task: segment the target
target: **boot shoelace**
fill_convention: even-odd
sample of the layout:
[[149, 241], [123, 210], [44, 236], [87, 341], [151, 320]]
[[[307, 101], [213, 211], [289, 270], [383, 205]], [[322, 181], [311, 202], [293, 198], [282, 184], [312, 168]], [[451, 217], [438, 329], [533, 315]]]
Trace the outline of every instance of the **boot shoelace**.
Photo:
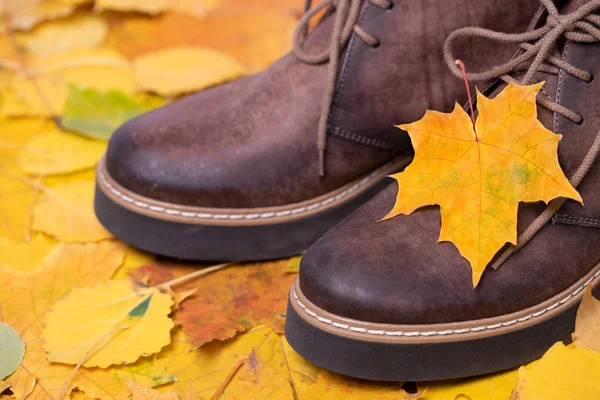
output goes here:
[[[550, 54], [557, 40], [562, 37], [574, 42], [591, 43], [600, 41], [600, 15], [593, 14], [600, 9], [600, 0], [593, 0], [569, 14], [561, 15], [551, 0], [540, 0], [548, 15], [546, 25], [523, 33], [512, 34], [502, 33], [476, 27], [467, 27], [455, 31], [447, 38], [444, 48], [446, 62], [457, 77], [462, 78], [461, 70], [457, 68], [452, 51], [452, 42], [461, 37], [482, 37], [505, 43], [518, 43], [522, 51], [508, 62], [491, 70], [479, 73], [467, 73], [468, 78], [473, 81], [483, 81], [493, 79], [500, 79], [507, 83], [514, 82], [524, 85], [531, 83], [534, 74], [539, 71], [558, 75], [560, 70], [586, 82], [591, 82], [593, 76], [589, 73], [573, 66], [561, 59]], [[497, 269], [514, 253], [524, 247], [554, 215], [567, 199], [559, 198], [550, 202], [546, 208], [518, 238], [516, 245], [509, 246], [492, 264], [492, 268]], [[570, 178], [571, 185], [577, 187], [590, 169], [600, 151], [600, 130], [594, 141], [577, 170]], [[579, 124], [583, 122], [583, 116], [555, 102], [541, 91], [537, 98], [538, 104]], [[525, 74], [518, 82], [510, 75], [524, 70]], [[523, 65], [528, 63], [529, 67], [525, 69]]]
[[[312, 7], [312, 0], [306, 0], [304, 14], [299, 21], [293, 36], [293, 51], [298, 59], [308, 64], [316, 65], [328, 62], [328, 72], [325, 90], [318, 125], [317, 142], [319, 161], [319, 176], [325, 176], [325, 153], [327, 138], [327, 124], [331, 112], [337, 79], [339, 59], [353, 32], [369, 46], [376, 47], [380, 44], [379, 40], [368, 33], [357, 24], [362, 0], [326, 0]], [[334, 19], [330, 45], [328, 49], [316, 54], [307, 53], [302, 47], [310, 19], [323, 10], [330, 7], [334, 8], [336, 14]], [[382, 9], [390, 9], [393, 5], [392, 0], [367, 0], [372, 4]]]

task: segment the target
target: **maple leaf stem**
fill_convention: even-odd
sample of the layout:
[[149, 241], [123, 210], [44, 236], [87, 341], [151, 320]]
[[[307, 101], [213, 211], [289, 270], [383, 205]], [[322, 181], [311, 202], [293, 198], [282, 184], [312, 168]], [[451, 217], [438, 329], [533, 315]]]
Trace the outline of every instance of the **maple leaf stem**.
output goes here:
[[228, 267], [235, 264], [233, 263], [225, 263], [198, 270], [193, 272], [171, 280], [156, 286], [158, 288], [162, 288], [169, 289], [172, 287], [180, 285], [186, 283], [199, 277]]
[[102, 343], [109, 337], [115, 333], [130, 328], [126, 325], [120, 325], [114, 327], [107, 332], [87, 351], [79, 362], [75, 367], [62, 385], [60, 390], [54, 400], [61, 400], [74, 376], [81, 367], [90, 357], [93, 354], [98, 350], [99, 350], [98, 346]]
[[211, 398], [211, 400], [216, 400], [223, 392], [227, 386], [233, 379], [238, 370], [247, 362], [247, 359], [242, 359], [237, 362], [228, 375]]
[[[460, 60], [455, 60], [455, 64], [459, 66], [462, 72], [465, 84], [468, 97], [471, 114], [471, 118], [473, 125], [473, 126], [475, 130], [475, 117], [473, 103], [469, 85], [469, 83], [464, 63]], [[474, 130], [475, 134], [475, 137], [477, 141], [479, 140], [477, 134], [478, 133]]]

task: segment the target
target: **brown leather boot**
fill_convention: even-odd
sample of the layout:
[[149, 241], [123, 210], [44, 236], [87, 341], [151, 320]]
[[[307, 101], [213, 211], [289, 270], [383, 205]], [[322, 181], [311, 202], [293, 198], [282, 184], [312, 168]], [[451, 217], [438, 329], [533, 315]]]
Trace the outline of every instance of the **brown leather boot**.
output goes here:
[[[417, 119], [426, 107], [449, 111], [458, 95], [465, 92], [463, 83], [449, 72], [443, 62], [443, 41], [456, 28], [473, 24], [500, 30], [524, 30], [538, 5], [533, 0], [479, 1], [468, 6], [461, 0], [431, 3], [420, 0], [325, 0], [302, 17], [296, 33], [294, 51], [261, 73], [187, 97], [128, 122], [113, 135], [105, 158], [98, 165], [95, 207], [99, 220], [116, 236], [141, 249], [178, 258], [212, 260], [255, 260], [289, 256], [303, 251], [332, 226], [387, 185], [381, 178], [404, 167], [411, 159], [411, 146], [407, 135], [398, 133], [392, 125]], [[462, 43], [468, 56], [485, 55], [477, 67], [487, 67], [510, 58], [516, 49], [509, 46], [499, 51], [469, 40]], [[325, 7], [330, 9], [317, 27], [304, 39], [304, 29], [310, 17]]]
[[[488, 267], [477, 287], [473, 289], [470, 269], [452, 243], [437, 243], [440, 230], [440, 216], [438, 207], [423, 208], [411, 214], [376, 223], [392, 209], [398, 188], [395, 184], [390, 186], [314, 244], [302, 260], [299, 278], [292, 287], [285, 330], [289, 343], [303, 356], [319, 365], [337, 372], [363, 378], [392, 381], [449, 379], [483, 374], [515, 367], [538, 358], [556, 341], [569, 341], [574, 328], [576, 309], [587, 286], [597, 287], [600, 277], [600, 89], [600, 1], [571, 0], [559, 12], [550, 0], [541, 0], [548, 11], [537, 18], [536, 28], [527, 35], [505, 36], [486, 31], [478, 33], [521, 42], [523, 53], [512, 61], [487, 73], [473, 74], [472, 78], [498, 77], [497, 88], [486, 94], [493, 97], [512, 78], [524, 84], [545, 80], [546, 84], [538, 98], [538, 117], [547, 128], [563, 135], [559, 148], [559, 159], [564, 171], [582, 195], [585, 204], [556, 200], [547, 207], [541, 203], [521, 203], [519, 210], [517, 251], [505, 250], [492, 268]], [[467, 29], [457, 31], [449, 39], [478, 32]], [[450, 64], [455, 56], [448, 54]]]

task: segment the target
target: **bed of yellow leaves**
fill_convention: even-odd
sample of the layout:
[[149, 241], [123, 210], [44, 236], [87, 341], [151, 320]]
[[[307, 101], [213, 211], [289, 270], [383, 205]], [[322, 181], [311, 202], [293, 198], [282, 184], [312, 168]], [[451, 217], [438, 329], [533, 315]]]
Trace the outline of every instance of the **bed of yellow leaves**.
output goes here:
[[[94, 166], [106, 148], [106, 140], [114, 128], [127, 119], [181, 95], [263, 69], [289, 49], [291, 34], [302, 7], [302, 0], [46, 0], [6, 0], [0, 3], [2, 14], [0, 45], [0, 296], [0, 325], [2, 337], [22, 338], [26, 350], [16, 345], [11, 353], [0, 347], [0, 400], [44, 400], [69, 398], [73, 400], [168, 399], [402, 399], [419, 398], [427, 400], [590, 399], [600, 392], [598, 338], [600, 306], [588, 293], [576, 336], [576, 346], [555, 345], [541, 360], [515, 371], [454, 382], [418, 384], [419, 393], [408, 394], [401, 384], [382, 384], [346, 378], [315, 367], [293, 351], [282, 334], [288, 288], [296, 273], [297, 259], [199, 269], [197, 265], [181, 265], [140, 252], [114, 239], [97, 221], [93, 212]], [[415, 385], [406, 385], [408, 392], [415, 392]]]

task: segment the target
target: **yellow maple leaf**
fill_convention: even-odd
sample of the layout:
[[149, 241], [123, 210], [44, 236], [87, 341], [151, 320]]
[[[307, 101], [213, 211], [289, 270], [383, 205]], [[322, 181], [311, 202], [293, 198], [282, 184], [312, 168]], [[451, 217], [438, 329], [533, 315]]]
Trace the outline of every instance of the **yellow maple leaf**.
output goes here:
[[586, 291], [579, 306], [577, 314], [575, 331], [572, 335], [573, 341], [576, 345], [600, 353], [600, 301], [596, 300], [592, 293], [591, 285]]
[[451, 114], [427, 111], [422, 119], [414, 123], [397, 126], [409, 133], [415, 152], [415, 158], [405, 171], [392, 176], [398, 181], [399, 188], [396, 203], [384, 220], [401, 214], [410, 214], [418, 208], [429, 205], [440, 205], [442, 224], [439, 241], [451, 241], [471, 264], [473, 285], [477, 285], [485, 268], [494, 256], [507, 242], [516, 244], [518, 202], [550, 201], [559, 196], [581, 201], [581, 197], [564, 175], [558, 162], [557, 149], [561, 136], [546, 129], [537, 118], [536, 96], [543, 83], [525, 87], [511, 83], [491, 101], [477, 92], [478, 116], [475, 128], [466, 112], [457, 105]]
[[597, 373], [600, 369], [600, 354], [580, 347], [565, 346], [562, 342], [558, 342], [544, 354], [541, 359], [530, 364], [519, 368], [517, 382], [509, 400], [535, 400], [596, 399], [600, 391], [600, 381], [597, 377]]
[[25, 173], [33, 175], [66, 174], [94, 167], [106, 149], [105, 143], [61, 131], [55, 127], [50, 127], [45, 131], [41, 132], [29, 140], [21, 151], [19, 158], [19, 166]]
[[211, 49], [198, 47], [181, 47], [177, 48], [167, 49], [143, 55], [135, 59], [133, 63], [133, 69], [140, 89], [154, 92], [164, 95], [173, 95], [202, 89], [234, 79], [244, 75], [245, 69], [239, 62], [227, 55]]
[[32, 228], [36, 231], [43, 232], [65, 242], [76, 242], [97, 241], [113, 237], [98, 221], [93, 210], [94, 181], [74, 181], [57, 185], [53, 188], [46, 191], [34, 208]]
[[43, 333], [44, 347], [47, 352], [49, 361], [71, 364], [76, 364], [85, 359], [83, 366], [105, 368], [114, 364], [128, 364], [134, 362], [141, 357], [157, 353], [170, 342], [170, 331], [174, 324], [168, 316], [171, 312], [172, 298], [165, 290], [154, 288], [143, 288], [137, 287], [127, 280], [113, 280], [99, 286], [74, 289], [70, 294], [53, 305], [52, 311], [47, 314]]

